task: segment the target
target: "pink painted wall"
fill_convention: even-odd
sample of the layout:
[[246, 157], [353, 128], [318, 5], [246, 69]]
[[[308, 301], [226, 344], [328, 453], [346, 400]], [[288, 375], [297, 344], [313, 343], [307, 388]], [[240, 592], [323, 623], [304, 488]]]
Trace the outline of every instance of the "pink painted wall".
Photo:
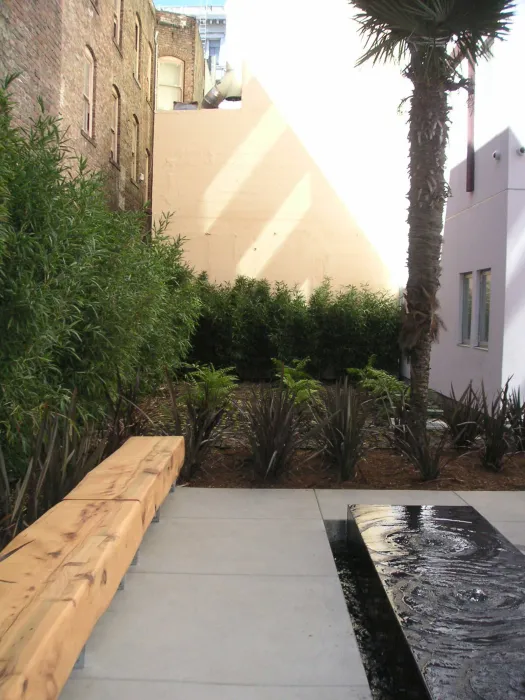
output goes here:
[[[335, 285], [363, 284], [396, 292], [405, 282], [407, 162], [406, 115], [400, 115], [397, 107], [410, 88], [396, 65], [353, 67], [364, 49], [346, 0], [327, 0], [317, 13], [305, 11], [303, 0], [251, 0], [228, 0], [228, 53], [244, 67], [242, 108], [235, 110], [207, 110], [156, 113], [155, 121], [153, 214], [156, 219], [164, 212], [174, 212], [167, 234], [186, 237], [186, 258], [198, 270], [205, 270], [213, 280], [231, 280], [240, 274], [298, 285], [307, 294], [328, 275]], [[316, 58], [309, 60], [314, 45]]]

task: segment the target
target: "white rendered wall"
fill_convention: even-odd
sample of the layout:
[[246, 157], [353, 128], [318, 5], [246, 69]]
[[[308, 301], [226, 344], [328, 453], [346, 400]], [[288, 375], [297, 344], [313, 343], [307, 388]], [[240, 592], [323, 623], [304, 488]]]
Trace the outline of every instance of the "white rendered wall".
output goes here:
[[[464, 93], [453, 96], [449, 154], [451, 195], [447, 208], [443, 250], [440, 298], [441, 314], [446, 326], [433, 350], [430, 387], [448, 395], [452, 383], [457, 392], [461, 392], [471, 379], [478, 387], [483, 379], [488, 393], [492, 394], [513, 374], [513, 386], [525, 386], [525, 157], [518, 154], [519, 147], [525, 144], [525, 91], [521, 89], [520, 77], [525, 53], [525, 2], [519, 0], [513, 29], [507, 41], [495, 45], [493, 58], [476, 69], [475, 128], [475, 189], [473, 193], [466, 193], [467, 101]], [[476, 347], [478, 334], [478, 283], [476, 271], [489, 268], [492, 272], [492, 292], [489, 341], [487, 350]], [[460, 273], [474, 272], [473, 320], [470, 347], [460, 346]], [[499, 160], [492, 157], [495, 151], [501, 155]]]

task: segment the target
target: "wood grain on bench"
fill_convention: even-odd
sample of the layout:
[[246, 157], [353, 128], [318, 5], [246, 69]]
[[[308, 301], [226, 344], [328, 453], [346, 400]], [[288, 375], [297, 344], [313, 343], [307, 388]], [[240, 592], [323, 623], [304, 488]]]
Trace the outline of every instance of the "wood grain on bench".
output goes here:
[[122, 447], [86, 476], [79, 485], [68, 494], [65, 500], [126, 500], [137, 501], [141, 504], [144, 530], [146, 529], [178, 475], [184, 459], [184, 439], [180, 437], [132, 437]]

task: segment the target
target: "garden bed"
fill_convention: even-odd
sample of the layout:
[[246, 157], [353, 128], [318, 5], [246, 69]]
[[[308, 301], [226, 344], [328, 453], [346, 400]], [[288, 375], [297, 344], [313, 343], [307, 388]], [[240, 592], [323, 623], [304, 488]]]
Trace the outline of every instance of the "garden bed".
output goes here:
[[214, 449], [197, 470], [189, 486], [216, 488], [222, 487], [235, 488], [300, 488], [395, 489], [468, 490], [525, 490], [525, 455], [508, 457], [503, 471], [499, 473], [491, 472], [482, 467], [477, 454], [470, 453], [459, 456], [451, 452], [446, 458], [452, 460], [443, 466], [441, 478], [433, 481], [423, 482], [414, 468], [392, 450], [379, 448], [371, 450], [359, 464], [359, 472], [354, 480], [340, 482], [336, 469], [325, 464], [323, 458], [310, 451], [302, 451], [296, 455], [291, 470], [275, 481], [262, 482], [254, 479], [247, 450], [231, 448]]
[[[227, 436], [220, 448], [213, 448], [196, 470], [188, 486], [210, 488], [311, 488], [469, 490], [525, 490], [525, 454], [510, 455], [505, 458], [503, 471], [492, 472], [482, 466], [479, 451], [474, 450], [461, 454], [451, 449], [444, 455], [440, 478], [424, 482], [417, 471], [406, 459], [387, 447], [380, 427], [370, 426], [366, 440], [368, 448], [364, 457], [360, 460], [355, 480], [341, 481], [337, 469], [327, 463], [325, 459], [313, 449], [302, 449], [294, 456], [291, 468], [274, 480], [263, 481], [255, 478], [250, 460], [250, 451], [246, 442], [246, 431], [235, 408], [224, 417], [228, 427]], [[145, 428], [152, 434], [174, 434], [167, 392], [162, 392], [159, 396], [148, 399], [141, 407], [147, 417]], [[247, 400], [256, 385], [252, 383], [243, 383], [234, 390], [234, 405], [238, 406]]]

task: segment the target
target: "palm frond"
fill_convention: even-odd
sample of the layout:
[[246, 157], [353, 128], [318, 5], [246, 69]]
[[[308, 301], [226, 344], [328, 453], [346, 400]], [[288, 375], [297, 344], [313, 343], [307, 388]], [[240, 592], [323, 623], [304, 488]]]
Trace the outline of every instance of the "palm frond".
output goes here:
[[375, 62], [391, 60], [402, 61], [409, 50], [419, 49], [429, 53], [439, 48], [441, 52], [452, 45], [456, 47], [460, 54], [475, 62], [490, 55], [490, 47], [494, 40], [504, 39], [510, 31], [516, 5], [513, 0], [419, 0], [349, 0], [358, 10], [355, 20], [360, 24], [360, 33], [366, 41], [366, 49], [358, 64], [371, 60]]

